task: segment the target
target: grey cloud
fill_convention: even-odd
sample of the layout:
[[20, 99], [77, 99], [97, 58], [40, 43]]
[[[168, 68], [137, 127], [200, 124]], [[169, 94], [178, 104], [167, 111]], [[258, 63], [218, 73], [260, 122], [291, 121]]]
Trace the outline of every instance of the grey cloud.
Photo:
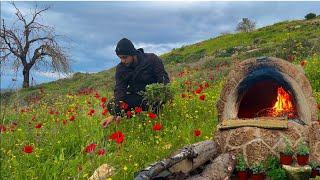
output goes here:
[[[122, 2], [100, 1], [93, 2], [85, 1], [60, 1], [42, 2], [38, 2], [41, 8], [46, 4], [51, 4], [54, 6], [43, 15], [43, 21], [49, 25], [54, 27], [57, 33], [71, 38], [73, 46], [70, 51], [70, 55], [77, 61], [71, 65], [75, 72], [96, 72], [111, 68], [116, 65], [119, 61], [114, 52], [114, 48], [116, 44], [121, 38], [126, 37], [133, 41], [138, 48], [143, 47], [146, 52], [154, 52], [159, 55], [169, 51], [174, 48], [212, 38], [217, 36], [224, 32], [234, 32], [236, 25], [243, 17], [247, 17], [257, 22], [257, 26], [261, 27], [273, 24], [280, 21], [298, 19], [302, 19], [308, 13], [313, 12], [319, 15], [320, 2], [272, 2], [236, 1], [238, 2], [226, 1], [227, 2], [215, 1], [208, 2], [198, 1], [190, 2], [150, 1]], [[6, 2], [1, 1], [1, 17], [6, 19], [12, 17], [12, 7]], [[34, 2], [16, 2], [17, 6], [27, 10], [33, 8]]]

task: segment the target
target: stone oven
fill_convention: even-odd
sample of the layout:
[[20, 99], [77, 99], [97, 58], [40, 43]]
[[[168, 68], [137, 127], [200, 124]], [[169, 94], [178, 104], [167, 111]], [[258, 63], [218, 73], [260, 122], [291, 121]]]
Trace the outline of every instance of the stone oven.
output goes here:
[[185, 146], [173, 152], [169, 158], [153, 163], [135, 175], [136, 180], [150, 179], [154, 177], [165, 177], [169, 179], [185, 178], [192, 180], [229, 179], [236, 165], [236, 155], [244, 155], [249, 166], [254, 163], [263, 161], [271, 154], [279, 156], [278, 150], [282, 150], [285, 144], [285, 139], [289, 140], [296, 155], [298, 145], [303, 140], [310, 148], [310, 160], [320, 163], [320, 125], [317, 121], [317, 105], [309, 82], [304, 73], [303, 68], [281, 59], [273, 57], [265, 57], [267, 58], [249, 59], [238, 64], [229, 74], [223, 87], [219, 98], [217, 102], [218, 116], [218, 129], [214, 132], [214, 136], [213, 140], [208, 140]]
[[264, 160], [270, 154], [278, 155], [277, 150], [281, 149], [284, 145], [284, 137], [288, 138], [292, 144], [295, 152], [301, 140], [305, 140], [311, 149], [311, 160], [315, 160], [320, 164], [320, 127], [317, 121], [317, 104], [313, 94], [311, 86], [307, 78], [304, 73], [303, 68], [281, 59], [273, 57], [266, 57], [264, 58], [257, 58], [249, 59], [240, 63], [230, 72], [224, 85], [217, 103], [219, 128], [215, 132], [214, 138], [221, 148], [222, 152], [231, 152], [237, 154], [242, 154], [246, 156], [247, 160], [250, 165], [255, 162]]

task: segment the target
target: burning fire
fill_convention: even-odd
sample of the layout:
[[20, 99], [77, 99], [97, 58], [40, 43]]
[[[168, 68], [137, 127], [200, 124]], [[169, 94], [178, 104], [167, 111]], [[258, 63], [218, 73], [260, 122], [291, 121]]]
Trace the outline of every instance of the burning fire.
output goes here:
[[277, 101], [274, 106], [273, 109], [276, 113], [279, 113], [285, 111], [289, 111], [294, 110], [294, 108], [292, 104], [292, 101], [290, 96], [282, 87], [278, 87], [277, 100]]

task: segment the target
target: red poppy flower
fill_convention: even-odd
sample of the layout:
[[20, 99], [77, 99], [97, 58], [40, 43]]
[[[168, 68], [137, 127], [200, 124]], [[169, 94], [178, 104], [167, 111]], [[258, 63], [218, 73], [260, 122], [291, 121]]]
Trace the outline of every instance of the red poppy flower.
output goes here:
[[97, 98], [101, 97], [100, 96], [97, 92], [94, 97]]
[[121, 136], [124, 136], [122, 132], [121, 131], [117, 131], [119, 132], [114, 133], [109, 136], [109, 139], [115, 139]]
[[212, 81], [213, 79], [214, 81], [214, 77], [213, 77], [208, 78]]
[[205, 95], [201, 95], [199, 98], [200, 100], [204, 100], [205, 99]]
[[110, 139], [115, 139], [117, 137], [117, 133], [114, 133], [110, 135], [109, 138]]
[[162, 129], [162, 125], [157, 123], [153, 126], [153, 130], [157, 131]]
[[42, 123], [39, 123], [34, 127], [38, 129], [42, 127]]
[[42, 93], [45, 91], [42, 89], [40, 89], [39, 92]]
[[124, 140], [124, 136], [119, 136], [121, 137], [116, 138], [116, 143], [121, 144], [122, 144]]
[[121, 108], [123, 109], [127, 109], [128, 108], [128, 104], [124, 102], [123, 101], [120, 105]]
[[197, 129], [198, 130], [194, 130], [194, 136], [199, 136], [201, 133], [201, 131]]
[[23, 113], [26, 111], [23, 109], [21, 109], [20, 112]]
[[88, 115], [92, 116], [93, 115], [95, 111], [93, 109], [89, 109], [91, 110], [88, 112]]
[[318, 105], [318, 110], [320, 110], [320, 105]]
[[23, 150], [24, 152], [29, 154], [32, 153], [33, 149], [33, 147], [31, 146], [25, 146]]
[[105, 154], [106, 150], [107, 149], [102, 148], [104, 149], [100, 149], [97, 153], [98, 155], [102, 155]]
[[302, 67], [305, 66], [305, 62], [303, 60], [300, 64]]
[[209, 86], [209, 84], [207, 82], [205, 85], [205, 88], [208, 88]]
[[106, 115], [106, 114], [108, 111], [108, 109], [104, 109], [102, 112], [102, 115]]
[[101, 104], [102, 109], [103, 108], [105, 108], [105, 103], [103, 101]]
[[288, 61], [292, 61], [293, 57], [292, 59], [292, 56], [288, 56], [287, 59]]
[[115, 141], [119, 144], [121, 144], [124, 140], [125, 136], [124, 135], [121, 131], [117, 131], [119, 132], [114, 133], [109, 136], [110, 139], [115, 139]]
[[102, 96], [101, 101], [105, 103], [107, 100], [107, 98], [103, 97]]
[[126, 113], [127, 117], [132, 117], [132, 112], [131, 111], [127, 111]]
[[50, 110], [49, 114], [52, 114], [50, 115], [54, 114], [54, 111]]
[[191, 82], [186, 81], [185, 84], [185, 85], [189, 85], [193, 83]]
[[92, 104], [91, 101], [87, 101], [87, 104]]
[[75, 116], [73, 114], [69, 119], [70, 121], [74, 121], [75, 120]]
[[67, 122], [67, 120], [64, 120], [63, 122], [64, 126]]
[[157, 117], [156, 114], [155, 114], [151, 112], [149, 114], [148, 112], [148, 117], [152, 119], [155, 119]]
[[179, 73], [178, 76], [183, 77], [185, 72], [184, 73], [183, 71]]
[[59, 111], [56, 111], [55, 114], [59, 114]]
[[196, 92], [198, 94], [200, 94], [202, 91], [201, 87], [200, 89], [197, 89]]
[[32, 121], [35, 121], [36, 120], [36, 116], [35, 115], [32, 119]]
[[88, 153], [89, 152], [93, 152], [96, 147], [96, 144], [93, 143], [89, 145], [84, 149], [84, 152]]
[[121, 122], [121, 119], [120, 118], [116, 118], [116, 122], [119, 123]]
[[142, 112], [142, 108], [140, 107], [135, 107], [135, 111], [137, 114]]
[[7, 129], [6, 128], [3, 124], [1, 127], [0, 125], [0, 128], [2, 132], [6, 132]]
[[181, 96], [183, 98], [187, 97], [185, 96], [187, 95], [183, 93]]

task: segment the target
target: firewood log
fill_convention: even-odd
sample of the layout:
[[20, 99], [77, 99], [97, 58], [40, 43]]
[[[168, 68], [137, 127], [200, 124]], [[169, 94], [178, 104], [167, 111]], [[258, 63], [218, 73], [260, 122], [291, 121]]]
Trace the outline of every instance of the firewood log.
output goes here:
[[228, 153], [223, 153], [225, 154], [220, 154], [212, 163], [208, 165], [200, 175], [193, 176], [187, 179], [188, 180], [226, 180], [230, 179], [231, 176], [236, 164], [236, 158], [235, 156]]
[[167, 159], [153, 163], [144, 169], [135, 174], [135, 180], [149, 180], [158, 175], [162, 172], [168, 169], [172, 173], [179, 172], [188, 173], [193, 170], [200, 166], [212, 158], [213, 159], [216, 155], [220, 153], [220, 149], [216, 143], [212, 140], [205, 140], [207, 141], [198, 142], [194, 144], [185, 146], [182, 148], [172, 153], [171, 157]]

